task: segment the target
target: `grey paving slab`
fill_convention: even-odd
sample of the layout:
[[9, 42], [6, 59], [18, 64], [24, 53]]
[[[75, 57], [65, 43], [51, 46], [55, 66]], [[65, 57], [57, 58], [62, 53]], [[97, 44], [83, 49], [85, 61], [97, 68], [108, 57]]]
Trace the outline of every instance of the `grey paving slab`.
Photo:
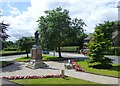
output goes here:
[[[46, 68], [34, 69], [30, 69], [25, 67], [26, 63], [19, 63], [17, 62], [13, 65], [3, 68], [1, 74], [3, 75], [0, 77], [7, 76], [20, 76], [35, 75], [41, 75], [56, 74], [61, 74], [61, 70], [65, 69], [64, 66], [64, 62], [47, 61], [46, 61], [45, 63], [50, 66]], [[65, 70], [65, 74], [69, 76], [85, 80], [94, 82], [104, 84], [116, 84], [120, 83], [117, 81], [120, 79], [116, 78], [110, 77], [98, 75], [86, 73], [84, 72], [76, 72], [76, 71], [72, 69], [73, 70]]]
[[75, 72], [75, 70], [68, 71], [67, 69], [66, 74], [66, 75], [70, 75], [68, 76], [79, 78], [85, 80], [94, 82], [98, 83], [107, 84], [119, 84], [118, 79], [119, 78], [116, 78], [104, 76], [92, 74], [87, 73], [83, 72]]

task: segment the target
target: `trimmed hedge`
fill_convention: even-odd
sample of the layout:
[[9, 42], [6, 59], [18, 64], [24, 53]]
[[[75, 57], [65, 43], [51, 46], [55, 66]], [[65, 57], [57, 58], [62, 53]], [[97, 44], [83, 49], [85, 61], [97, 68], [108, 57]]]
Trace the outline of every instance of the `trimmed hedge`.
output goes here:
[[109, 48], [109, 50], [104, 54], [107, 55], [116, 55], [120, 56], [120, 47], [113, 47]]
[[0, 56], [4, 56], [13, 55], [26, 54], [26, 52], [22, 52], [18, 51], [20, 52], [16, 51], [14, 52], [8, 53], [4, 53], [0, 54]]
[[19, 49], [15, 48], [4, 48], [4, 51], [17, 51]]
[[69, 46], [67, 47], [61, 47], [61, 51], [64, 52], [77, 52], [77, 48], [80, 46]]

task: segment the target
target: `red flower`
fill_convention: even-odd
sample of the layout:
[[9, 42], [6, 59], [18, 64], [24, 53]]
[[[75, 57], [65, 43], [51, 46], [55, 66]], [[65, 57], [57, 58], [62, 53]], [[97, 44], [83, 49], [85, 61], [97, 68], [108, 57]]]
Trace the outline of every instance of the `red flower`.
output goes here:
[[71, 63], [73, 67], [76, 71], [83, 71], [85, 70], [81, 68], [80, 65], [79, 65], [75, 62], [74, 61], [72, 62]]
[[[35, 75], [33, 76], [14, 76], [2, 77], [4, 78], [12, 80], [13, 79], [30, 79], [43, 78], [58, 78], [62, 76], [60, 75], [45, 75], [39, 76]], [[66, 74], [65, 77], [67, 77]]]

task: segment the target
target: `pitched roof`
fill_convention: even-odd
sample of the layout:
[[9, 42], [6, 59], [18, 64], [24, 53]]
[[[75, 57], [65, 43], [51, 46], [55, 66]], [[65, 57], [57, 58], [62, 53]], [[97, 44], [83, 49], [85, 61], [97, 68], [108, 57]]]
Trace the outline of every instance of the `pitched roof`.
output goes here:
[[92, 36], [90, 35], [83, 40], [90, 40]]
[[114, 40], [115, 36], [116, 38], [119, 33], [119, 31], [117, 30], [113, 32], [112, 35], [112, 40], [113, 38]]

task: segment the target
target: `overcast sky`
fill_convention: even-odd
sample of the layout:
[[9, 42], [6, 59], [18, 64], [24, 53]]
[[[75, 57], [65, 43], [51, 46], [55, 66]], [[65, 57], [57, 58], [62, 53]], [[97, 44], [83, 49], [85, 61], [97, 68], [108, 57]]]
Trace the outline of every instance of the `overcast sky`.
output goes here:
[[65, 9], [69, 10], [71, 19], [72, 18], [79, 18], [83, 19], [83, 20], [87, 25], [88, 26], [83, 28], [86, 30], [86, 33], [91, 33], [94, 31], [94, 27], [100, 23], [102, 23], [105, 21], [114, 21], [118, 19], [118, 9], [116, 8], [119, 0], [0, 0], [0, 9], [2, 12], [3, 17], [1, 19], [0, 17], [0, 21], [4, 20], [5, 23], [9, 23], [10, 25], [10, 26], [7, 32], [10, 36], [8, 39], [9, 40], [14, 41], [21, 37], [26, 36], [33, 36], [35, 31], [37, 30], [37, 25], [38, 23], [36, 22], [40, 16], [44, 16], [45, 15], [44, 12], [46, 10], [55, 9], [55, 8], [60, 6]]

